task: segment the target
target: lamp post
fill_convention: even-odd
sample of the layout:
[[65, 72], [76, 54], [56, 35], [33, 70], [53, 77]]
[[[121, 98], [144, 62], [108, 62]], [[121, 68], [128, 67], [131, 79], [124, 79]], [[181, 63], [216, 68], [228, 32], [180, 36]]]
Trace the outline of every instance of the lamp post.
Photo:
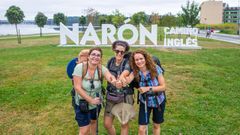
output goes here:
[[206, 32], [207, 30], [207, 21], [206, 23], [207, 18], [204, 18], [205, 30]]

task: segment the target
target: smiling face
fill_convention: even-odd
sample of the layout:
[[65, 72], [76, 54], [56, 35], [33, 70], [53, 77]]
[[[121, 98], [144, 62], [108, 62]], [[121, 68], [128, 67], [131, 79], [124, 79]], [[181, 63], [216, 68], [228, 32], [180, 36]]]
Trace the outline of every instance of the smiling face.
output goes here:
[[121, 61], [122, 61], [123, 57], [125, 53], [125, 47], [121, 46], [122, 45], [117, 45], [114, 50], [115, 54], [115, 56], [116, 60]]
[[90, 63], [94, 65], [96, 65], [100, 63], [101, 59], [101, 52], [97, 50], [93, 50], [90, 54], [88, 58], [89, 62]]
[[139, 53], [136, 53], [134, 56], [134, 61], [136, 65], [139, 69], [146, 67], [146, 60], [143, 54]]

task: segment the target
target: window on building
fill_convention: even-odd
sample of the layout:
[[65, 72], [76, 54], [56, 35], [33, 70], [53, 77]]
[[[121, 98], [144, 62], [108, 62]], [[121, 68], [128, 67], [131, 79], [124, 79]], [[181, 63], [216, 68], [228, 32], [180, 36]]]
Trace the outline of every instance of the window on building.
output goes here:
[[237, 12], [231, 12], [231, 14], [237, 14]]

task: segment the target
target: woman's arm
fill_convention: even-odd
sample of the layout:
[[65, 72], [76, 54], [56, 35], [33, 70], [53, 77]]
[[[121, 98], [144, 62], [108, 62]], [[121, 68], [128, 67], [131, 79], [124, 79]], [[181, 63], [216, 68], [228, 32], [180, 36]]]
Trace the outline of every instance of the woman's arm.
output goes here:
[[128, 70], [124, 70], [121, 74], [118, 79], [121, 81], [123, 87], [125, 87], [129, 84], [126, 78], [127, 77], [129, 76], [130, 72]]
[[115, 83], [116, 82], [116, 78], [107, 70], [106, 72], [105, 70], [104, 76], [107, 81], [111, 83]]
[[88, 102], [91, 104], [92, 104], [96, 105], [101, 103], [100, 98], [98, 97], [94, 98], [94, 99], [85, 92], [86, 91], [82, 89], [82, 77], [77, 76], [73, 76], [74, 86], [75, 91], [83, 98]]
[[162, 74], [158, 75], [158, 81], [160, 85], [156, 87], [152, 88], [153, 92], [156, 92], [165, 91], [165, 86], [166, 88], [165, 84], [166, 86], [165, 81], [165, 80]]
[[151, 90], [149, 89], [152, 88], [152, 92], [156, 92], [165, 91], [165, 82], [164, 78], [162, 74], [161, 74], [159, 75], [158, 76], [158, 81], [160, 85], [158, 86], [152, 86], [144, 87], [140, 87], [139, 91], [142, 93], [144, 93]]
[[126, 78], [125, 76], [126, 81], [128, 84], [132, 82], [134, 78], [134, 75], [132, 71]]

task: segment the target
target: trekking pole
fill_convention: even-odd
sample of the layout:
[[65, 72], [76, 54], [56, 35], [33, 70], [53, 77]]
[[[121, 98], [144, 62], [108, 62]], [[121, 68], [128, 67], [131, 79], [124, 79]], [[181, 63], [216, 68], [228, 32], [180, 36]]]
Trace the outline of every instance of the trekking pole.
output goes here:
[[147, 108], [147, 94], [146, 93], [144, 94], [145, 100], [145, 120], [147, 125], [146, 126], [146, 135], [148, 135], [148, 123], [147, 116], [148, 118], [147, 113], [148, 115]]
[[[99, 112], [98, 111], [99, 105], [96, 105], [96, 135], [98, 135], [98, 114]], [[96, 96], [97, 97], [99, 97], [99, 93], [97, 91]]]

